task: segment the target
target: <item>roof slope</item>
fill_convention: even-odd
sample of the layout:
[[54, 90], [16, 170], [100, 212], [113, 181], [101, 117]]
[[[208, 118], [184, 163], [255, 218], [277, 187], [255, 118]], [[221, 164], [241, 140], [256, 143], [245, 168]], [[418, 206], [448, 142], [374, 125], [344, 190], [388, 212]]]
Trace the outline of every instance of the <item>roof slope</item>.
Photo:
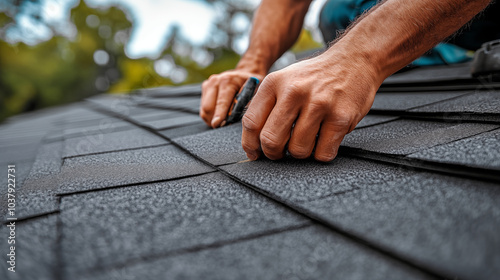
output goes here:
[[[335, 279], [424, 279], [432, 278], [495, 279], [500, 273], [500, 89], [496, 82], [469, 78], [467, 65], [415, 69], [389, 77], [380, 90], [370, 113], [343, 142], [337, 159], [328, 164], [288, 157], [280, 161], [260, 160], [248, 163], [240, 144], [241, 126], [237, 124], [214, 130], [208, 129], [197, 116], [201, 86], [169, 87], [143, 90], [132, 96], [101, 95], [80, 103], [14, 117], [0, 127], [1, 164], [16, 164], [16, 204], [17, 274], [8, 273], [8, 279], [183, 279], [236, 279], [316, 278]], [[1, 188], [1, 213], [7, 213], [6, 188]], [[10, 232], [3, 226], [0, 231], [5, 241]], [[8, 244], [2, 241], [2, 252], [6, 252]], [[7, 273], [5, 260], [0, 275]]]

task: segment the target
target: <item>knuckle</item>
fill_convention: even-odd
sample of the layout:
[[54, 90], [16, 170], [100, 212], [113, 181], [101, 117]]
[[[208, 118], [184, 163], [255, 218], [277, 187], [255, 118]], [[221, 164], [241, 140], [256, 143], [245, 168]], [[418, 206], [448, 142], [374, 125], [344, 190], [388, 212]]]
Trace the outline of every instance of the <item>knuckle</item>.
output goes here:
[[335, 110], [332, 114], [330, 119], [332, 124], [338, 127], [347, 128], [345, 127], [350, 127], [352, 122], [353, 122], [353, 115], [348, 112], [341, 110]]
[[311, 152], [309, 148], [290, 143], [288, 147], [288, 150], [293, 157], [299, 159], [303, 159], [308, 158], [311, 154]]
[[268, 131], [262, 131], [260, 137], [260, 139], [261, 145], [263, 149], [271, 154], [281, 154], [282, 152], [281, 148], [281, 143], [273, 133]]
[[202, 114], [206, 116], [211, 115], [214, 113], [214, 109], [213, 107], [206, 104], [202, 104], [200, 110], [200, 115], [202, 115]]
[[330, 101], [324, 98], [320, 98], [322, 99], [319, 99], [311, 101], [310, 105], [309, 105], [312, 110], [315, 111], [329, 111], [331, 110], [331, 106]]
[[334, 153], [318, 153], [314, 155], [315, 160], [322, 162], [331, 162], [336, 156], [337, 155], [335, 151]]
[[255, 143], [244, 138], [243, 137], [241, 144], [242, 142], [242, 147], [245, 152], [249, 152], [256, 151], [259, 149], [259, 144], [257, 143]]
[[257, 132], [259, 128], [258, 124], [253, 120], [252, 115], [248, 112], [243, 116], [242, 121], [242, 126], [245, 131], [252, 133]]

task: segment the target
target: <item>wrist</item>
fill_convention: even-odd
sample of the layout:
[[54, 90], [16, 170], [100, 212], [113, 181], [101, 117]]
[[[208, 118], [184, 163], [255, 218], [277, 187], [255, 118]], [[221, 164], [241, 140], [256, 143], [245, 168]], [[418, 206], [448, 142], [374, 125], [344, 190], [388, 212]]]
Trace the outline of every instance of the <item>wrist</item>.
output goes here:
[[382, 83], [390, 74], [386, 74], [382, 71], [380, 61], [377, 53], [373, 52], [364, 45], [357, 46], [355, 42], [351, 42], [340, 40], [323, 54], [317, 57], [320, 59], [328, 63], [330, 67], [339, 67], [348, 70], [349, 74], [355, 73], [355, 75], [372, 86], [374, 91], [378, 90], [378, 89]]
[[272, 64], [266, 56], [262, 54], [256, 54], [248, 52], [242, 56], [236, 67], [237, 70], [241, 70], [260, 75], [265, 76], [268, 72]]

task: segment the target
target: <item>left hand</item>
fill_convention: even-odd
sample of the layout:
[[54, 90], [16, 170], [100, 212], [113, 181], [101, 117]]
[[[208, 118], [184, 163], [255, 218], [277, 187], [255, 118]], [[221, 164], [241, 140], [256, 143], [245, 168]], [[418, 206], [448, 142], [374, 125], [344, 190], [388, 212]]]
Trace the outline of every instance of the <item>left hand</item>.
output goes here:
[[377, 74], [377, 70], [361, 58], [351, 58], [345, 53], [339, 53], [334, 51], [292, 65], [279, 71], [270, 74], [264, 79], [243, 118], [242, 145], [249, 159], [256, 160], [262, 153], [270, 159], [275, 160], [282, 158], [287, 153], [285, 149], [288, 143], [288, 151], [293, 157], [301, 159], [310, 157], [315, 147], [314, 158], [319, 161], [326, 162], [332, 161], [336, 157], [339, 146], [345, 135], [353, 130], [357, 124], [368, 112], [373, 102], [375, 94], [383, 79]]

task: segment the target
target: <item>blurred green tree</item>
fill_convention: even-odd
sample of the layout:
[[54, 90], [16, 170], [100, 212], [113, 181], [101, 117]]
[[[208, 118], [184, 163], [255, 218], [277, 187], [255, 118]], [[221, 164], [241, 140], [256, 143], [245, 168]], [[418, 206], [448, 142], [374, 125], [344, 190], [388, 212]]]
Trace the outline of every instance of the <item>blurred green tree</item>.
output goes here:
[[[179, 34], [177, 26], [173, 26], [159, 58], [155, 59], [144, 58], [134, 59], [127, 57], [124, 48], [130, 37], [132, 22], [126, 11], [121, 6], [112, 6], [106, 9], [89, 7], [83, 0], [71, 9], [69, 26], [60, 27], [60, 23], [45, 20], [41, 13], [41, 0], [5, 0], [0, 3], [0, 121], [11, 115], [50, 106], [76, 101], [101, 92], [126, 93], [139, 88], [196, 83], [203, 81], [211, 75], [234, 67], [240, 57], [236, 50], [235, 42], [248, 33], [252, 15], [253, 7], [244, 0], [205, 0], [218, 11], [218, 17], [212, 31], [211, 39], [203, 45], [193, 45]], [[34, 32], [21, 27], [19, 23], [22, 16], [27, 16], [49, 34], [48, 39], [32, 38], [29, 44], [9, 41], [8, 35], [16, 34], [18, 38], [31, 38]], [[317, 44], [307, 32], [301, 36], [294, 50], [301, 51]], [[248, 22], [245, 28], [238, 22]]]

